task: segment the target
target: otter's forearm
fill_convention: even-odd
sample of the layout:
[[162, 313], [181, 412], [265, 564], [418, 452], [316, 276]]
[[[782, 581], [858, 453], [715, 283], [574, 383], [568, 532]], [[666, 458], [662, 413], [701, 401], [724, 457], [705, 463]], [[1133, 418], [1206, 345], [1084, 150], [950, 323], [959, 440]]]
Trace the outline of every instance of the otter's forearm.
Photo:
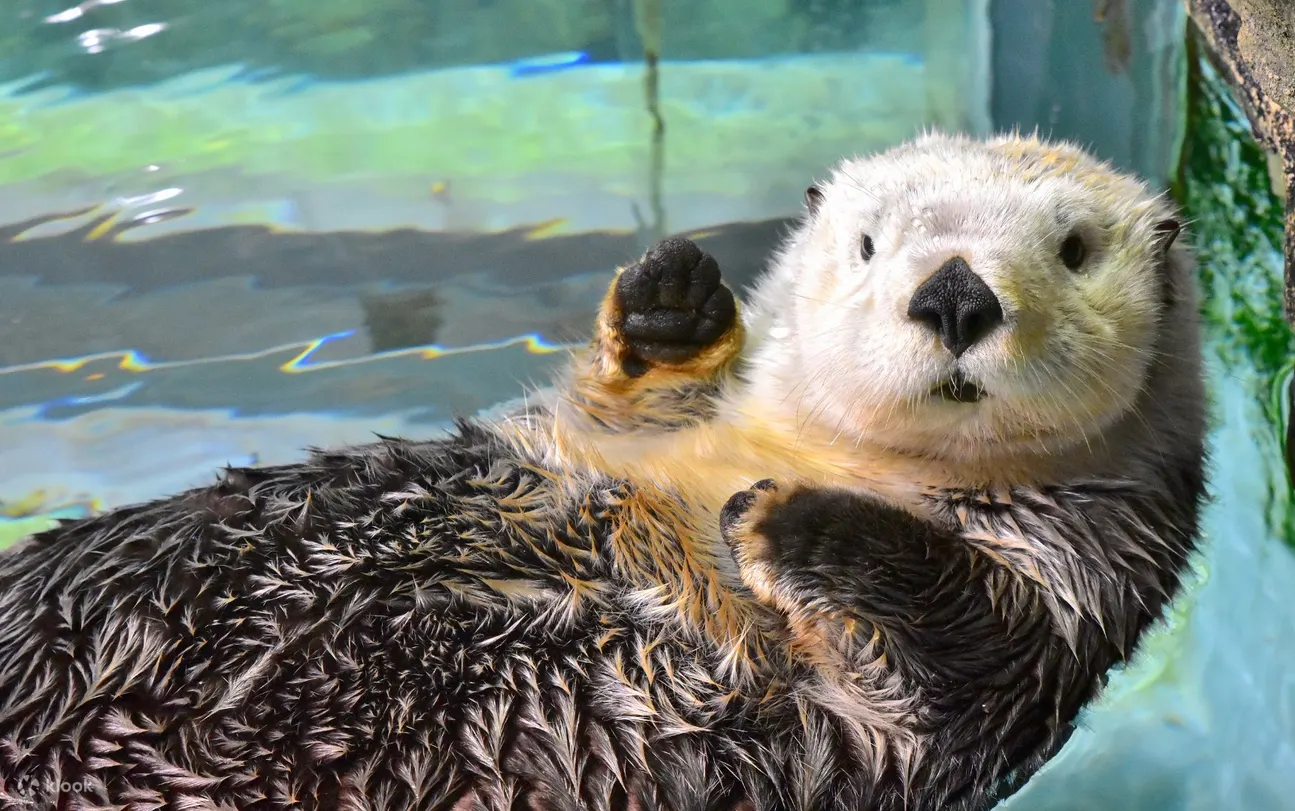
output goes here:
[[926, 683], [976, 677], [977, 663], [998, 661], [989, 653], [1002, 645], [1004, 627], [982, 583], [989, 563], [975, 555], [959, 537], [879, 501], [845, 490], [794, 486], [782, 491], [763, 481], [753, 489], [733, 496], [721, 517], [724, 533], [747, 583], [762, 601], [799, 620], [862, 621], [864, 634], [880, 633], [888, 660], [905, 675]]

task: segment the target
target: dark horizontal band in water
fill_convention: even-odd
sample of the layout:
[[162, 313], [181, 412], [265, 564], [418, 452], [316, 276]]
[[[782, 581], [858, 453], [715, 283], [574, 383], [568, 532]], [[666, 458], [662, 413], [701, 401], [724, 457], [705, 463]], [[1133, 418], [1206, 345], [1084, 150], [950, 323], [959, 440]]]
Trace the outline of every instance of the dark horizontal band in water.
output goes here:
[[[494, 233], [461, 234], [402, 229], [383, 232], [359, 231], [288, 233], [257, 225], [235, 226], [176, 233], [138, 241], [114, 241], [111, 231], [96, 239], [89, 236], [104, 224], [96, 219], [74, 230], [54, 236], [13, 240], [21, 234], [58, 215], [0, 227], [0, 276], [36, 277], [43, 284], [105, 284], [125, 286], [134, 294], [194, 282], [233, 277], [252, 277], [264, 288], [316, 285], [350, 286], [373, 282], [419, 285], [469, 274], [487, 276], [498, 283], [522, 286], [547, 282], [567, 275], [606, 270], [631, 262], [647, 247], [633, 232], [601, 232], [535, 237], [533, 226]], [[731, 287], [745, 287], [762, 269], [792, 220], [778, 219], [720, 225], [692, 234], [699, 244], [717, 258]]]

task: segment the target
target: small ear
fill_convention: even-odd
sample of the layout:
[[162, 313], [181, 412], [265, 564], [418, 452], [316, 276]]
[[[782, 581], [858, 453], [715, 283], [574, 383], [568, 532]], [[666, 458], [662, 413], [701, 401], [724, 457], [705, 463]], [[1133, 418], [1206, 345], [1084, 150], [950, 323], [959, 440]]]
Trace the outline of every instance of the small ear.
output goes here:
[[1155, 239], [1162, 253], [1167, 253], [1179, 235], [1181, 227], [1178, 221], [1174, 219], [1166, 219], [1158, 222], [1154, 227]]
[[823, 193], [816, 185], [810, 185], [805, 192], [805, 202], [811, 215], [816, 213], [823, 200]]

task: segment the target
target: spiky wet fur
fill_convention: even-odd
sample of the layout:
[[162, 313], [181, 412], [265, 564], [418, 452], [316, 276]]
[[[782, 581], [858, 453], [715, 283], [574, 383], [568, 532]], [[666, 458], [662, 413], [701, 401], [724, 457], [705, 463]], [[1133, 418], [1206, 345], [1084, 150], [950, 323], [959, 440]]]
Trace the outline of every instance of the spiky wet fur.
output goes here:
[[[216, 485], [61, 526], [0, 557], [0, 804], [13, 808], [630, 809], [984, 809], [1027, 777], [1064, 741], [1079, 710], [1173, 594], [1196, 537], [1203, 471], [1203, 406], [1190, 264], [1180, 245], [1143, 269], [1161, 285], [1143, 380], [1101, 438], [982, 464], [972, 456], [914, 454], [857, 437], [838, 442], [842, 423], [802, 417], [789, 397], [771, 398], [780, 342], [804, 339], [779, 321], [779, 290], [790, 296], [815, 223], [811, 215], [779, 259], [743, 322], [690, 362], [625, 374], [612, 299], [605, 304], [595, 339], [557, 390], [498, 422], [463, 421], [450, 436], [423, 443], [396, 439], [316, 454], [303, 464], [227, 471]], [[1130, 196], [1103, 168], [1065, 147], [1009, 138], [996, 148], [1023, 173], [1062, 171]], [[970, 141], [928, 139], [926, 156], [981, 149]]]

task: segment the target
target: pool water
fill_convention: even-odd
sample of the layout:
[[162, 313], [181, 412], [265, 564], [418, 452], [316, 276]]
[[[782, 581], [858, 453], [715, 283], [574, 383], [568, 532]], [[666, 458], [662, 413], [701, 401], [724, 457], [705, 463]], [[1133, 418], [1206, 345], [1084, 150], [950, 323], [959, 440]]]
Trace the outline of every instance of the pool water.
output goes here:
[[664, 233], [688, 233], [716, 256], [732, 284], [745, 287], [759, 271], [811, 180], [842, 155], [884, 148], [931, 126], [986, 134], [1015, 127], [1071, 139], [1171, 190], [1187, 210], [1202, 266], [1215, 418], [1208, 542], [1194, 584], [1130, 669], [1118, 674], [1068, 746], [1005, 809], [1295, 809], [1295, 523], [1280, 437], [1293, 341], [1280, 313], [1280, 207], [1240, 110], [1192, 46], [1178, 0], [866, 0], [490, 0], [224, 0], [9, 0], [0, 11], [0, 546], [67, 518], [211, 481], [218, 466], [292, 461], [307, 447], [439, 431], [453, 415], [490, 409], [549, 379], [565, 346], [585, 339], [611, 272]]

